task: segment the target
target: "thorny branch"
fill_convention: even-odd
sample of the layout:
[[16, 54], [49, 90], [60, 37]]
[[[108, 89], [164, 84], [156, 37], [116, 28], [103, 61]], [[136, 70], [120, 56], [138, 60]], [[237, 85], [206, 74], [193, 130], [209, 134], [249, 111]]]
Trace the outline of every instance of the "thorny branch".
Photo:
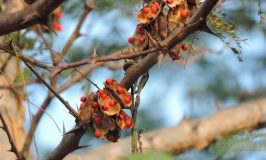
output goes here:
[[18, 11], [13, 13], [5, 14], [0, 14], [0, 26], [1, 30], [0, 31], [0, 36], [6, 34], [23, 29], [31, 26], [35, 24], [41, 24], [47, 15], [48, 15], [61, 4], [62, 4], [63, 0], [39, 0], [34, 3], [24, 10]]
[[[180, 42], [190, 34], [200, 29], [200, 26], [206, 22], [203, 21], [207, 15], [212, 9], [218, 1], [219, 0], [214, 0], [212, 1], [205, 1], [200, 8], [191, 19], [189, 22], [190, 26], [181, 31], [179, 30], [174, 31], [174, 36], [172, 36], [172, 39], [169, 38], [164, 41], [166, 43], [164, 43], [168, 48], [168, 49], [172, 47]], [[148, 54], [144, 59], [137, 64], [132, 66], [127, 69], [126, 73], [123, 79], [120, 84], [128, 88], [142, 75], [148, 71], [152, 66], [156, 64], [157, 60], [157, 54]], [[64, 135], [61, 142], [57, 147], [51, 154], [48, 159], [58, 159], [58, 157], [62, 158], [69, 154], [70, 152], [68, 151], [73, 151], [78, 148], [79, 148], [79, 143], [75, 143], [75, 145], [69, 145], [72, 144], [81, 138], [83, 134], [78, 134], [78, 133], [82, 132], [86, 133], [84, 129], [80, 128], [77, 132], [71, 132], [67, 134]], [[155, 49], [151, 52], [153, 52], [158, 49]], [[88, 63], [85, 61], [81, 62], [84, 63]], [[149, 53], [151, 53], [150, 50]]]
[[[0, 128], [2, 128], [6, 133], [8, 137], [10, 145], [11, 145], [11, 149], [9, 151], [14, 153], [16, 156], [18, 160], [25, 160], [24, 156], [19, 153], [15, 144], [13, 140], [10, 132], [3, 116], [0, 110], [0, 118], [3, 126], [1, 127]], [[0, 99], [1, 101], [2, 96], [1, 94]]]
[[[52, 101], [53, 97], [49, 92], [44, 101], [36, 115], [33, 116], [33, 121], [30, 127], [30, 129], [26, 137], [26, 138], [22, 151], [22, 153], [27, 153], [29, 149], [33, 136], [41, 118], [44, 112], [47, 108], [51, 101]], [[80, 30], [82, 25], [83, 24], [85, 19], [94, 6], [94, 4], [92, 1], [88, 1], [85, 5], [84, 10], [78, 23], [73, 33], [69, 39], [67, 43], [60, 54], [62, 53], [64, 54], [67, 52], [74, 41], [80, 34]], [[55, 75], [51, 77], [50, 78], [50, 83], [51, 87], [56, 91], [57, 95], [69, 87], [74, 83], [75, 83], [81, 79], [84, 75], [81, 71], [80, 73], [79, 73], [75, 76], [65, 83], [60, 88], [56, 89], [56, 82], [57, 76]], [[63, 56], [58, 61], [57, 59], [60, 55], [56, 55], [54, 50], [53, 50], [51, 45], [46, 39], [43, 35], [42, 27], [38, 26], [37, 31], [40, 36], [42, 39], [45, 45], [49, 50], [53, 64], [55, 67], [58, 63], [58, 62], [62, 60]], [[95, 65], [85, 70], [86, 74], [92, 71], [92, 70], [96, 67], [100, 65]]]
[[69, 111], [76, 119], [80, 119], [79, 118], [76, 111], [70, 106], [68, 102], [63, 99], [51, 86], [40, 76], [37, 72], [29, 63], [25, 62], [25, 64], [32, 72], [33, 73], [35, 74], [46, 87], [59, 99]]
[[[91, 64], [91, 68], [97, 64], [109, 61], [114, 61], [124, 59], [129, 59], [145, 55], [147, 55], [142, 61], [135, 65], [133, 65], [127, 70], [124, 78], [120, 84], [128, 88], [144, 73], [148, 71], [152, 66], [156, 64], [157, 60], [158, 52], [161, 50], [157, 48], [152, 48], [152, 49], [135, 53], [126, 48], [123, 52], [118, 52], [114, 54], [101, 57], [94, 56], [87, 59], [69, 64], [58, 66], [51, 66], [43, 63], [32, 58], [27, 57], [22, 54], [18, 54], [19, 58], [25, 62], [25, 63], [32, 71], [38, 78], [38, 74], [30, 64], [33, 64], [37, 66], [45, 69], [53, 73], [54, 76], [62, 71], [66, 69], [80, 66], [86, 64]], [[204, 24], [204, 20], [206, 16], [216, 3], [218, 1], [216, 0], [212, 1], [205, 1], [202, 7], [198, 11], [191, 19], [187, 27], [180, 31], [179, 29], [173, 32], [172, 35], [162, 42], [161, 42], [166, 48], [170, 49], [181, 41], [191, 33], [197, 30], [199, 30], [201, 25]], [[85, 131], [81, 127], [80, 131], [75, 132], [71, 133], [65, 134], [62, 141], [58, 147], [54, 151], [50, 156], [51, 159], [58, 159], [58, 157], [63, 157], [75, 149], [79, 148], [78, 143]], [[75, 30], [67, 43], [64, 48], [60, 53], [64, 55], [70, 47], [76, 38], [79, 36], [80, 32]], [[49, 85], [44, 79], [40, 79], [53, 94], [58, 95], [57, 90], [53, 90]], [[15, 55], [15, 52], [0, 44], [0, 49], [12, 54]], [[61, 98], [69, 111], [73, 110], [74, 115], [75, 117], [76, 113], [62, 97]], [[81, 25], [77, 25], [76, 30], [80, 29]], [[81, 18], [79, 23], [82, 23], [83, 20], [84, 22], [85, 16], [84, 19]], [[31, 7], [38, 3], [37, 2], [30, 6]], [[38, 2], [43, 2], [43, 0], [39, 0]], [[62, 60], [63, 56], [58, 58]], [[61, 90], [65, 88], [67, 87], [61, 87]], [[87, 14], [84, 10], [84, 15]], [[49, 2], [53, 3], [53, 1], [51, 0]], [[148, 54], [150, 53], [157, 53], [155, 54]], [[0, 15], [0, 20], [2, 18]], [[68, 147], [68, 149], [65, 148]]]
[[74, 30], [74, 31], [70, 37], [60, 53], [59, 53], [58, 57], [60, 58], [56, 61], [59, 62], [63, 59], [65, 55], [72, 45], [75, 40], [81, 35], [80, 30], [86, 18], [90, 12], [94, 9], [95, 5], [93, 2], [89, 4], [85, 4], [83, 12], [80, 17], [79, 21], [75, 29]]

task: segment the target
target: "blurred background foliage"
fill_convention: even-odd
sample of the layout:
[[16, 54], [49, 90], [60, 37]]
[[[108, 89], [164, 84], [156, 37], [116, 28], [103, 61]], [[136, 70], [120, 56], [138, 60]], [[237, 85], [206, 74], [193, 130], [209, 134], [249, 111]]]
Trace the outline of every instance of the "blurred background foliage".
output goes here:
[[[239, 28], [239, 32], [241, 39], [248, 39], [247, 44], [243, 44], [243, 56], [244, 62], [239, 62], [231, 52], [220, 40], [212, 35], [205, 33], [197, 33], [198, 38], [193, 44], [193, 48], [205, 48], [209, 50], [195, 50], [193, 54], [200, 54], [200, 52], [205, 52], [209, 53], [202, 58], [185, 67], [181, 66], [176, 63], [166, 59], [160, 67], [156, 66], [150, 71], [150, 78], [143, 91], [141, 98], [141, 103], [138, 118], [138, 129], [143, 128], [147, 131], [163, 127], [167, 127], [177, 125], [183, 118], [198, 118], [206, 116], [217, 111], [217, 105], [218, 103], [225, 107], [232, 106], [244, 101], [256, 99], [260, 97], [265, 97], [266, 93], [266, 46], [266, 28], [265, 24], [260, 24], [260, 18], [264, 13], [258, 14], [259, 8], [257, 0], [226, 0], [218, 9], [226, 13], [228, 20], [232, 22]], [[67, 55], [67, 59], [73, 62], [89, 57], [92, 53], [95, 47], [98, 55], [104, 55], [109, 54], [122, 48], [127, 47], [127, 38], [132, 35], [137, 24], [136, 17], [136, 13], [142, 4], [142, 0], [97, 0], [95, 9], [87, 18], [82, 28], [81, 32], [83, 36], [76, 41]], [[53, 46], [55, 50], [60, 50], [63, 46], [74, 28], [82, 11], [83, 5], [80, 1], [66, 1], [63, 6], [64, 17], [62, 18], [63, 31], [58, 33], [58, 36], [50, 36]], [[79, 104], [78, 99], [74, 100], [74, 98], [84, 94], [89, 90], [95, 91], [97, 89], [92, 87], [86, 79], [75, 85], [68, 91], [64, 92], [65, 99], [71, 98], [71, 104], [75, 105]], [[102, 82], [109, 77], [113, 77], [119, 81], [123, 76], [123, 70], [114, 71], [103, 68], [99, 68], [88, 75], [93, 81], [101, 86]], [[47, 50], [43, 49], [39, 39], [29, 32], [26, 37], [28, 36], [30, 42], [38, 40], [32, 50], [32, 43], [27, 43], [31, 46], [26, 54], [37, 57], [45, 62], [50, 63], [48, 59], [48, 54], [36, 54], [40, 51], [47, 52]], [[210, 150], [201, 151], [192, 150], [177, 157], [179, 159], [213, 159], [217, 158]], [[225, 159], [254, 159], [254, 153], [256, 160], [266, 155], [265, 153], [254, 151], [247, 155], [240, 152], [228, 157], [222, 157]], [[37, 133], [37, 137], [44, 137], [47, 130], [54, 131], [48, 126], [53, 124], [45, 117], [40, 125], [41, 127]], [[48, 152], [57, 144], [59, 135], [55, 139], [54, 144], [45, 142], [45, 139], [38, 142], [40, 147]], [[107, 142], [93, 139], [89, 132], [84, 138], [83, 142], [87, 144], [99, 145]], [[69, 122], [66, 119], [58, 117], [61, 113], [54, 107], [47, 111], [52, 112], [53, 116], [59, 121]], [[63, 80], [70, 79], [72, 72], [68, 71], [61, 75]], [[33, 86], [28, 88], [31, 93], [41, 101], [34, 92], [37, 86]], [[262, 11], [266, 10], [266, 3], [261, 2]], [[187, 38], [186, 42], [191, 44], [191, 38]], [[54, 102], [52, 106], [58, 106], [59, 102]], [[72, 92], [77, 93], [73, 98]], [[122, 136], [131, 134], [128, 132]]]

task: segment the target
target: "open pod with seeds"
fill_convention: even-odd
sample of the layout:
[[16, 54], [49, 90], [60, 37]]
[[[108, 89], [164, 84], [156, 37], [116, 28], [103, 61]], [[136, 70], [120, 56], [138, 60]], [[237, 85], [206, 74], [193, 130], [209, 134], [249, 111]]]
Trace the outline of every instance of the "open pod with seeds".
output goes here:
[[97, 138], [101, 138], [105, 137], [108, 132], [113, 130], [115, 129], [115, 125], [116, 125], [114, 120], [113, 118], [106, 115], [102, 112], [93, 112], [93, 114], [92, 119], [93, 117], [92, 124], [93, 128], [95, 137]]
[[134, 35], [131, 37], [129, 37], [128, 41], [131, 45], [132, 50], [135, 52], [143, 51], [144, 49], [148, 44], [148, 36], [144, 33], [144, 29], [142, 25], [140, 23], [136, 28]]
[[181, 23], [179, 22], [183, 23], [187, 21], [190, 15], [190, 10], [189, 12], [187, 0], [183, 0], [171, 10], [170, 11], [168, 15], [169, 22], [176, 23]]
[[123, 86], [119, 85], [116, 81], [112, 79], [112, 81], [110, 80], [111, 81], [107, 81], [103, 84], [105, 85], [105, 90], [107, 90], [112, 96], [121, 106], [123, 108], [128, 108], [130, 107], [132, 103], [132, 99], [131, 96], [127, 90]]
[[127, 115], [124, 111], [121, 111], [117, 117], [116, 120], [117, 125], [122, 129], [126, 129], [134, 127], [133, 126], [133, 121], [131, 117]]
[[78, 115], [80, 119], [83, 124], [90, 123], [91, 121], [92, 109], [93, 111], [92, 107], [93, 101], [95, 95], [94, 93], [90, 93], [86, 96], [81, 97], [81, 100], [82, 102], [79, 109], [78, 114]]
[[160, 3], [159, 3], [155, 1], [152, 2], [147, 5], [146, 5], [138, 11], [137, 16], [138, 21], [142, 24], [146, 24], [151, 22], [152, 20], [156, 19], [159, 14], [161, 11], [161, 7]]
[[119, 113], [121, 109], [121, 108], [120, 104], [116, 101], [116, 99], [112, 97], [113, 96], [108, 93], [109, 92], [104, 91], [104, 93], [100, 94], [99, 92], [98, 95], [98, 102], [101, 109], [104, 114], [109, 115], [115, 115]]
[[86, 96], [80, 98], [81, 102], [82, 102], [79, 109], [78, 114], [81, 121], [81, 125], [89, 124], [93, 129], [95, 138], [102, 138], [106, 137], [109, 141], [113, 142], [117, 142], [120, 136], [121, 129], [127, 129], [133, 127], [133, 122], [131, 118], [127, 114], [120, 109], [124, 108], [128, 108], [131, 106], [132, 102], [131, 96], [125, 88], [118, 84], [115, 80], [111, 79], [107, 79], [105, 83], [104, 82], [105, 88], [103, 89], [99, 89], [96, 94], [91, 92]]

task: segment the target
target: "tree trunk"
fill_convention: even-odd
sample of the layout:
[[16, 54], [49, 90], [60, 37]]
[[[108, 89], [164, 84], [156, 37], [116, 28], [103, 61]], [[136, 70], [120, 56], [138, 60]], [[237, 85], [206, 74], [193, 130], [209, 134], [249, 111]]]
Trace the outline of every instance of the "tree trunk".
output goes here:
[[[171, 128], [164, 128], [142, 134], [141, 137], [143, 151], [150, 151], [154, 150], [169, 151], [176, 154], [181, 153], [193, 148], [202, 149], [206, 148], [216, 140], [223, 135], [227, 133], [233, 133], [245, 129], [249, 129], [251, 130], [260, 128], [266, 125], [266, 98], [258, 100], [251, 102], [242, 104], [236, 107], [224, 109], [212, 115], [212, 116], [196, 120], [186, 120], [182, 121], [179, 125]], [[94, 149], [92, 144], [92, 149], [86, 152], [77, 154], [74, 153], [69, 155], [65, 159], [70, 160], [76, 159], [79, 160], [113, 160], [117, 159], [122, 156], [127, 156], [131, 154], [131, 137], [121, 139], [116, 143], [110, 143]]]
[[[24, 119], [23, 96], [23, 90], [20, 91], [4, 89], [0, 91], [0, 96], [2, 96], [0, 103], [0, 110], [4, 116], [4, 118], [7, 123], [13, 139], [18, 149], [21, 151], [25, 136], [24, 125]], [[18, 67], [20, 67], [17, 62], [16, 57], [9, 57], [9, 54], [1, 53], [0, 56], [0, 68], [4, 70], [0, 70], [0, 85], [12, 85], [14, 82], [17, 76], [21, 76], [18, 72]], [[1, 144], [0, 149], [0, 159], [7, 160], [13, 160], [17, 158], [13, 153], [6, 151], [10, 149], [10, 145], [6, 134], [2, 129], [0, 132], [0, 140]], [[1, 1], [0, 7], [1, 7], [0, 11], [15, 12], [13, 11], [21, 10], [24, 6], [23, 1], [17, 0], [10, 0], [5, 3]], [[0, 38], [0, 44], [3, 40], [3, 37]], [[1, 127], [3, 125], [0, 123]]]

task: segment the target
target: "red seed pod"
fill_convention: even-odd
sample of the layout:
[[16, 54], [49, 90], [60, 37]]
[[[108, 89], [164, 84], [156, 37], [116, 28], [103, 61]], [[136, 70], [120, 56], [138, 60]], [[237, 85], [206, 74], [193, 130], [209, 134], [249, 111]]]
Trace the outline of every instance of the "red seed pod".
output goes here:
[[126, 119], [125, 118], [125, 115], [121, 114], [119, 114], [119, 118], [122, 120]]
[[56, 31], [62, 31], [63, 29], [63, 28], [60, 22], [54, 22], [53, 27]]
[[96, 108], [100, 106], [99, 105], [97, 101], [93, 101], [92, 103], [92, 107]]
[[150, 8], [146, 7], [145, 7], [142, 9], [143, 13], [148, 14], [150, 12]]
[[141, 25], [138, 25], [136, 31], [138, 34], [144, 34], [143, 31], [143, 29]]
[[128, 40], [129, 43], [133, 44], [135, 40], [134, 37], [129, 37]]
[[100, 96], [104, 99], [105, 99], [109, 96], [105, 93]]
[[180, 14], [180, 16], [182, 19], [186, 19], [189, 15], [190, 14], [186, 11], [182, 11]]
[[103, 134], [99, 131], [97, 129], [94, 133], [94, 135], [96, 138], [100, 138], [102, 135]]
[[175, 58], [176, 60], [180, 60], [181, 58], [180, 54], [177, 54]]
[[145, 38], [143, 37], [139, 37], [138, 41], [140, 42], [138, 43], [144, 43], [145, 42]]
[[189, 45], [184, 43], [183, 45], [182, 43], [182, 47], [181, 47], [183, 51], [187, 51], [189, 49]]
[[103, 120], [99, 117], [95, 117], [94, 119], [94, 123], [98, 124]]
[[167, 0], [168, 5], [169, 4], [172, 4], [173, 2], [173, 0]]
[[102, 109], [105, 111], [106, 111], [110, 108], [109, 107], [108, 105], [104, 105], [103, 107], [102, 105]]
[[159, 8], [160, 7], [160, 3], [159, 3], [155, 1], [154, 3], [153, 3], [155, 7]]
[[99, 95], [101, 95], [105, 93], [105, 91], [101, 89], [99, 89], [98, 92]]
[[126, 121], [125, 119], [125, 125], [128, 129], [129, 128], [131, 127], [133, 123], [131, 119], [127, 119]]
[[106, 80], [106, 82], [108, 85], [112, 85], [114, 80], [111, 78], [110, 78]]
[[109, 104], [111, 107], [115, 105], [116, 103], [116, 101], [112, 99], [109, 101]]
[[125, 93], [125, 89], [121, 86], [117, 86], [117, 89], [116, 89], [118, 93], [123, 94], [121, 93]]
[[64, 16], [63, 12], [59, 12], [55, 14], [55, 17], [58, 19], [60, 19]]
[[159, 9], [155, 6], [151, 8], [151, 12], [154, 14], [157, 14], [158, 10]]
[[124, 102], [126, 105], [130, 103], [131, 101], [131, 96], [128, 96], [124, 98]]
[[86, 101], [86, 97], [84, 96], [83, 95], [80, 99], [81, 102], [85, 102]]

